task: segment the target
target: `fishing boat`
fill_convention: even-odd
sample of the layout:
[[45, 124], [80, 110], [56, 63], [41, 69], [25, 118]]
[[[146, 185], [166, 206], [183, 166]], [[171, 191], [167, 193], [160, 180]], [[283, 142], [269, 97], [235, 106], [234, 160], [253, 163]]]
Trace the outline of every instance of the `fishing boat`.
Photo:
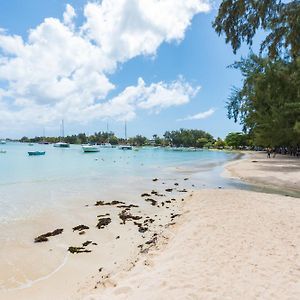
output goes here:
[[[56, 143], [52, 146], [59, 148], [69, 148], [70, 146], [70, 144], [62, 141]], [[64, 121], [63, 119], [61, 125], [60, 130], [61, 132], [60, 133], [61, 139], [64, 139]]]
[[99, 152], [100, 150], [98, 146], [92, 145], [82, 145], [82, 149], [84, 153], [86, 153]]
[[45, 155], [46, 152], [44, 151], [29, 151], [28, 154], [30, 156], [36, 156]]

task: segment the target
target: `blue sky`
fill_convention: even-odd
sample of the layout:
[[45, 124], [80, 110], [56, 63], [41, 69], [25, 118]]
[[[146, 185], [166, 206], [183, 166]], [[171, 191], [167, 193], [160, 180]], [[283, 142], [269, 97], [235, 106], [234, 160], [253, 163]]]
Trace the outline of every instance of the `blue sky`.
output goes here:
[[[185, 28], [184, 37], [180, 37], [180, 31], [173, 33], [171, 27], [162, 27], [164, 37], [156, 46], [130, 45], [123, 44], [119, 49], [120, 40], [108, 39], [108, 43], [114, 43], [112, 51], [105, 54], [112, 65], [104, 68], [104, 78], [95, 81], [107, 86], [106, 90], [91, 91], [87, 97], [98, 94], [77, 111], [67, 109], [68, 105], [75, 107], [80, 100], [72, 102], [76, 97], [86, 97], [82, 90], [66, 103], [59, 104], [57, 98], [41, 100], [43, 95], [33, 87], [37, 84], [26, 81], [26, 88], [29, 92], [20, 91], [20, 86], [24, 86], [24, 79], [15, 78], [8, 72], [0, 72], [0, 89], [2, 86], [2, 112], [4, 116], [0, 122], [0, 136], [9, 136], [13, 137], [41, 135], [45, 126], [47, 135], [59, 135], [59, 118], [65, 118], [66, 134], [85, 132], [89, 134], [101, 130], [105, 130], [108, 121], [110, 129], [120, 136], [124, 134], [124, 119], [128, 120], [128, 135], [142, 134], [149, 137], [153, 134], [161, 135], [167, 130], [190, 128], [206, 130], [216, 137], [224, 137], [228, 132], [241, 130], [240, 126], [227, 118], [225, 104], [232, 86], [241, 86], [241, 77], [238, 71], [226, 67], [248, 53], [246, 46], [234, 56], [230, 46], [225, 44], [224, 37], [218, 37], [211, 25], [216, 13], [216, 9], [210, 8], [209, 12], [192, 13], [191, 24]], [[0, 1], [0, 28], [6, 29], [5, 36], [21, 36], [25, 44], [28, 40], [28, 32], [43, 23], [45, 18], [52, 17], [62, 22], [67, 3], [71, 5], [76, 13], [76, 17], [71, 15], [73, 32], [78, 32], [85, 21], [84, 13], [88, 1], [80, 0], [61, 1], [55, 0], [44, 1], [32, 0]], [[93, 111], [105, 109], [97, 104], [112, 100], [122, 104], [118, 114], [110, 112], [111, 107], [106, 107], [107, 113], [93, 113]], [[164, 103], [154, 103], [155, 99], [160, 96], [161, 86], [164, 90], [163, 95], [171, 91], [175, 97], [182, 97], [182, 101], [173, 104], [167, 95]], [[128, 107], [130, 100], [128, 96], [124, 104], [124, 91], [132, 86], [134, 95], [140, 102]], [[129, 37], [133, 27], [140, 24], [134, 13], [124, 18], [135, 25], [129, 24], [125, 34]], [[9, 53], [5, 50], [0, 53], [6, 60], [16, 56], [22, 59], [28, 59], [23, 54]], [[97, 44], [97, 27], [91, 29], [96, 36], [90, 38], [92, 45]], [[45, 116], [34, 118], [37, 113], [46, 105]], [[35, 36], [36, 41], [46, 36], [43, 31], [43, 37], [39, 32]], [[174, 29], [181, 24], [174, 16]], [[139, 77], [143, 79], [142, 88], [138, 82]], [[51, 42], [56, 43], [57, 39], [50, 36]], [[126, 106], [126, 115], [122, 111], [122, 105]], [[203, 118], [193, 119], [193, 115], [199, 115]], [[20, 85], [16, 87], [12, 84], [17, 80]], [[30, 109], [31, 102], [35, 108], [35, 112]], [[141, 37], [142, 44], [148, 42]], [[66, 95], [60, 89], [60, 95]], [[18, 97], [17, 103], [11, 103]], [[92, 14], [95, 7], [90, 7]], [[144, 33], [138, 32], [140, 38]], [[20, 125], [16, 124], [21, 117]], [[123, 34], [120, 28], [118, 34]], [[191, 13], [190, 7], [186, 12]], [[53, 75], [61, 78], [60, 74]], [[95, 4], [101, 6], [100, 1]], [[133, 51], [132, 46], [138, 49]], [[79, 116], [82, 109], [82, 118]], [[119, 14], [127, 12], [118, 11]], [[200, 90], [195, 92], [200, 85]], [[86, 59], [82, 53], [84, 62]]]

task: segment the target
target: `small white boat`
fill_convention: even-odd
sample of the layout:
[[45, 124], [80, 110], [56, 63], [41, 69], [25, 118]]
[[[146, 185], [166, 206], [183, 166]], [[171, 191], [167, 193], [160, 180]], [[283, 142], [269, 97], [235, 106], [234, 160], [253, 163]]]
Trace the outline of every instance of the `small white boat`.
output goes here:
[[0, 150], [0, 154], [4, 154], [8, 151], [2, 149]]
[[33, 143], [29, 143], [28, 146], [33, 146], [34, 144]]
[[113, 145], [108, 142], [108, 143], [101, 144], [100, 147], [103, 148], [113, 148]]
[[56, 143], [53, 145], [54, 147], [63, 148], [69, 148], [70, 146], [70, 144], [68, 143], [63, 142], [60, 142]]
[[121, 150], [132, 150], [133, 149], [132, 146], [128, 145], [120, 145], [119, 148]]
[[84, 153], [99, 152], [100, 150], [98, 146], [92, 145], [84, 145], [83, 144], [82, 149]]
[[0, 143], [1, 144], [3, 145], [7, 143], [6, 142], [5, 140], [1, 140]]

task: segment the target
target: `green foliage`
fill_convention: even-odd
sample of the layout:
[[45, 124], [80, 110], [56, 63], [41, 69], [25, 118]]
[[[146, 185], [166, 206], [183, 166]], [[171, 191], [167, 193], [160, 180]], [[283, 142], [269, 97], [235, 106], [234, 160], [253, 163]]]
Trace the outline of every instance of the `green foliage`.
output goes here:
[[134, 137], [128, 139], [130, 140], [128, 140], [131, 145], [138, 146], [142, 146], [148, 143], [148, 139], [145, 137], [141, 135], [137, 135]]
[[221, 149], [222, 149], [226, 146], [226, 142], [221, 139], [222, 138], [217, 138], [217, 139], [214, 144], [213, 146], [216, 148]]
[[252, 54], [248, 58], [234, 64], [233, 67], [241, 70], [244, 77], [243, 86], [241, 89], [234, 89], [227, 104], [229, 118], [233, 118], [235, 121], [239, 120], [244, 127], [244, 131], [252, 132], [255, 144], [265, 146], [278, 146], [283, 145], [290, 146], [300, 144], [299, 126], [298, 123], [300, 119], [300, 58], [290, 62], [279, 60], [274, 61], [267, 58], [262, 58]]
[[235, 54], [240, 47], [243, 41], [252, 46], [253, 39], [258, 29], [263, 29], [268, 34], [261, 44], [261, 51], [266, 50], [270, 58], [278, 58], [282, 54], [293, 59], [299, 57], [300, 51], [300, 4], [299, 0], [290, 1], [284, 4], [279, 0], [223, 0], [219, 8], [218, 14], [213, 24], [214, 28], [219, 35], [225, 34], [226, 43], [230, 43]]
[[230, 147], [232, 147], [236, 149], [241, 147], [248, 146], [249, 146], [249, 136], [246, 134], [239, 132], [232, 132], [227, 135], [225, 139], [225, 143]]
[[197, 130], [179, 129], [181, 130], [173, 131], [166, 131], [164, 135], [166, 142], [171, 145], [178, 147], [180, 146], [189, 147], [201, 147], [205, 146], [208, 142], [214, 142], [213, 136], [206, 132], [201, 130]]

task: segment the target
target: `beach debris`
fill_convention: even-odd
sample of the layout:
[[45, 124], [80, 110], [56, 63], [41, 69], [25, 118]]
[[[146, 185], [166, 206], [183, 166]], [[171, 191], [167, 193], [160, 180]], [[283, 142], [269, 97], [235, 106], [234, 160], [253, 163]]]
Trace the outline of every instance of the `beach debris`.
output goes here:
[[101, 200], [99, 202], [98, 200], [95, 204], [95, 206], [109, 206], [114, 205], [125, 204], [125, 203], [120, 201], [114, 200], [110, 202], [105, 202]]
[[137, 246], [141, 249], [140, 252], [142, 253], [146, 253], [150, 250], [149, 249], [156, 245], [158, 237], [157, 238], [157, 233], [154, 233], [151, 238], [150, 240], [146, 241], [144, 245], [141, 245]]
[[85, 247], [92, 243], [92, 241], [87, 241], [82, 244], [83, 246], [84, 247]]
[[184, 178], [185, 181], [189, 179], [190, 178]]
[[75, 231], [83, 231], [89, 229], [89, 227], [85, 225], [81, 224], [72, 228], [74, 232]]
[[167, 192], [172, 192], [174, 190], [172, 188], [168, 188], [164, 190]]
[[252, 160], [253, 163], [259, 162], [256, 160]]
[[171, 219], [173, 222], [173, 219], [180, 216], [180, 214], [175, 214], [171, 213]]
[[35, 238], [34, 241], [35, 243], [44, 242], [48, 241], [48, 237], [55, 236], [61, 234], [63, 231], [63, 229], [55, 229], [54, 231], [43, 234]]
[[151, 196], [151, 195], [147, 193], [143, 193], [142, 195], [141, 193], [141, 197], [147, 197]]
[[89, 253], [93, 251], [89, 250], [84, 248], [86, 247], [74, 247], [72, 246], [68, 248], [68, 251], [73, 254], [82, 253]]
[[153, 178], [152, 181], [154, 182], [158, 181], [158, 178]]
[[121, 224], [125, 224], [127, 222], [125, 221], [134, 220], [139, 220], [143, 218], [140, 216], [135, 216], [129, 213], [128, 211], [124, 210], [123, 211], [119, 213], [119, 216], [123, 223]]
[[111, 215], [108, 213], [104, 214], [97, 215], [97, 218], [105, 217]]
[[103, 268], [104, 267], [102, 267], [97, 270], [100, 272], [102, 272]]
[[138, 230], [140, 233], [143, 233], [147, 231], [148, 229], [148, 227], [146, 227], [140, 226]]
[[187, 190], [185, 189], [181, 189], [183, 190], [178, 190], [178, 192], [187, 192]]
[[98, 224], [95, 226], [99, 229], [103, 229], [104, 228], [111, 223], [111, 218], [105, 217], [107, 218], [101, 218], [98, 220]]
[[157, 204], [157, 201], [151, 198], [146, 198], [148, 199], [144, 199], [146, 200], [144, 201], [151, 202], [151, 205], [154, 206]]
[[80, 230], [79, 235], [83, 235], [87, 232], [84, 231], [81, 231]]
[[129, 205], [120, 205], [116, 207], [119, 208], [124, 208], [127, 209], [136, 208], [140, 207], [137, 205], [131, 204]]
[[176, 182], [173, 184], [176, 186], [180, 185]]
[[117, 236], [116, 239], [120, 239], [120, 236]]

